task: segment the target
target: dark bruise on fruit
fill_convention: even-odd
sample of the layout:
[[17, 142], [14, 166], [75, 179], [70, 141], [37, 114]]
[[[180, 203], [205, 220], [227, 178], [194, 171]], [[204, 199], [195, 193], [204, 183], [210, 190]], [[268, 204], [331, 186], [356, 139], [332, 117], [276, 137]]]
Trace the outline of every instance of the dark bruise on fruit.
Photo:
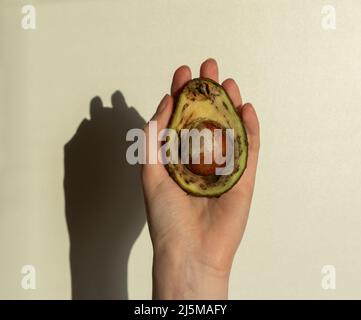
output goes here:
[[228, 110], [228, 106], [227, 105], [223, 100], [222, 103], [226, 110]]
[[201, 130], [205, 128], [209, 130], [213, 133], [215, 129], [222, 129], [222, 154], [223, 156], [225, 142], [224, 133], [228, 129], [234, 129], [234, 138], [231, 142], [234, 147], [234, 167], [230, 174], [226, 175], [216, 175], [215, 169], [224, 167], [226, 164], [217, 164], [212, 160], [212, 164], [205, 164], [201, 155], [199, 164], [193, 164], [191, 160], [189, 164], [182, 164], [180, 160], [180, 154], [178, 154], [178, 163], [174, 163], [170, 162], [166, 167], [170, 175], [177, 184], [185, 191], [189, 194], [196, 196], [213, 197], [219, 197], [233, 187], [242, 175], [246, 167], [248, 150], [247, 149], [248, 144], [245, 130], [237, 111], [228, 95], [222, 86], [212, 80], [204, 78], [197, 78], [188, 82], [178, 97], [177, 103], [168, 126], [168, 128], [176, 130], [179, 137], [182, 129], [196, 129]]

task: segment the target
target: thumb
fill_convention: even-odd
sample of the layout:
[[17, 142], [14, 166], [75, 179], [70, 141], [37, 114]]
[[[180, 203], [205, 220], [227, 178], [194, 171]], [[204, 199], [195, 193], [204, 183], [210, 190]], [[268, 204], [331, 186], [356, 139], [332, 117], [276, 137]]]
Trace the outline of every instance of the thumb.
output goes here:
[[151, 119], [151, 121], [157, 121], [158, 132], [161, 130], [166, 128], [172, 112], [173, 98], [168, 94], [166, 94], [162, 99], [156, 111], [156, 112]]
[[[142, 177], [145, 184], [149, 179], [153, 183], [162, 179], [168, 175], [162, 163], [159, 162], [158, 155], [158, 151], [160, 146], [160, 142], [158, 141], [158, 135], [161, 130], [167, 128], [168, 123], [172, 113], [173, 103], [173, 99], [170, 95], [166, 94], [161, 101], [158, 107], [156, 112], [151, 119], [145, 126], [144, 130], [146, 137], [146, 162], [143, 166], [142, 171]], [[151, 136], [150, 125], [154, 125], [155, 123], [157, 127], [156, 133], [156, 137]], [[149, 163], [150, 158], [157, 159], [156, 164]], [[149, 140], [157, 138], [157, 144]]]

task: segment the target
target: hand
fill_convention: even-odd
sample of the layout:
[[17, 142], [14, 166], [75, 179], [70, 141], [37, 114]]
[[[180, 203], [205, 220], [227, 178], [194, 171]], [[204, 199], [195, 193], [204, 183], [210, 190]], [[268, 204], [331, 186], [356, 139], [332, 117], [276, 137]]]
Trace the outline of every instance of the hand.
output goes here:
[[[162, 164], [144, 164], [142, 172], [142, 177], [149, 227], [154, 250], [153, 271], [153, 299], [226, 299], [228, 295], [228, 281], [233, 258], [241, 240], [246, 226], [254, 187], [260, 142], [259, 133], [259, 125], [254, 108], [250, 103], [243, 104], [238, 86], [233, 79], [227, 79], [222, 84], [236, 107], [243, 121], [247, 133], [249, 146], [247, 168], [238, 183], [228, 192], [217, 198], [209, 198], [195, 197], [188, 195], [173, 181]], [[187, 82], [192, 78], [190, 69], [186, 66], [182, 66], [175, 71], [171, 88], [171, 95], [166, 95], [161, 102], [153, 119], [157, 121], [159, 131], [167, 127], [173, 109], [175, 97]], [[201, 65], [200, 76], [212, 79], [218, 83], [218, 67], [216, 61], [212, 59], [208, 59]], [[148, 135], [148, 126], [144, 130]]]

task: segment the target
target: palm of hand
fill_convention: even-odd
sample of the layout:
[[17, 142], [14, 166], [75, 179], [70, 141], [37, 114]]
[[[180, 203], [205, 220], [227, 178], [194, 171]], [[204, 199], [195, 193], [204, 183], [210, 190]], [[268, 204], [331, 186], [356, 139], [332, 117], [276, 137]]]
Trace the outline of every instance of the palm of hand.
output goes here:
[[[145, 165], [142, 174], [145, 197], [148, 209], [148, 217], [151, 235], [154, 247], [162, 247], [180, 248], [190, 254], [195, 255], [199, 258], [201, 263], [215, 269], [226, 270], [230, 268], [234, 254], [242, 238], [247, 221], [254, 185], [259, 145], [259, 133], [258, 122], [253, 107], [249, 104], [242, 105], [238, 87], [233, 80], [229, 79], [222, 83], [236, 106], [237, 106], [246, 128], [249, 142], [249, 155], [246, 169], [240, 180], [230, 191], [218, 198], [193, 197], [188, 195], [170, 178], [163, 165]], [[157, 112], [155, 118], [158, 122], [159, 130], [166, 127], [173, 108], [173, 98], [169, 97], [161, 102], [166, 106], [162, 110]], [[172, 88], [173, 96], [191, 77], [190, 70], [186, 67], [181, 67], [174, 73]], [[207, 60], [201, 66], [201, 76], [218, 81], [218, 69], [215, 60]]]

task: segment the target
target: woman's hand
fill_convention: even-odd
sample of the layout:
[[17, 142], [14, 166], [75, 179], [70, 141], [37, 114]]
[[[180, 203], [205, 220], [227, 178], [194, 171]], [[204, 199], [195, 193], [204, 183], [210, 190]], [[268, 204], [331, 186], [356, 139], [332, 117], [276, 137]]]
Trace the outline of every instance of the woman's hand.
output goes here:
[[[227, 79], [222, 84], [237, 108], [242, 119], [247, 133], [249, 146], [247, 168], [238, 183], [228, 192], [224, 194], [219, 198], [204, 198], [187, 195], [171, 178], [162, 164], [147, 164], [143, 166], [142, 176], [149, 228], [154, 250], [153, 273], [153, 299], [226, 299], [228, 294], [228, 281], [233, 258], [241, 240], [246, 226], [254, 187], [258, 155], [260, 146], [259, 125], [255, 111], [250, 103], [243, 104], [238, 86], [233, 79]], [[157, 121], [158, 131], [166, 128], [173, 109], [175, 96], [192, 77], [189, 67], [183, 66], [175, 71], [171, 88], [171, 95], [166, 95], [161, 102], [152, 120]], [[201, 65], [200, 76], [212, 79], [218, 83], [218, 69], [216, 61], [212, 59], [208, 59]], [[144, 131], [148, 134], [148, 125]]]

